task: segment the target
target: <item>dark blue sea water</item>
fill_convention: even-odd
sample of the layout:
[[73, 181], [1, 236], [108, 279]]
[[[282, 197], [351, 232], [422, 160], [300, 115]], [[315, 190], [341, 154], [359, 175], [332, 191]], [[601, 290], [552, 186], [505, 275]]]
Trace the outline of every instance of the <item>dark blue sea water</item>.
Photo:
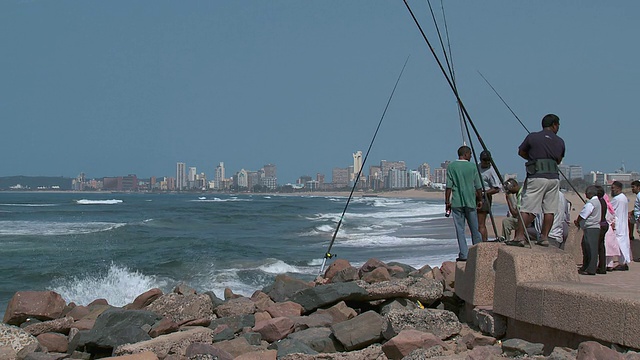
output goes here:
[[[85, 305], [97, 298], [106, 298], [111, 305], [121, 306], [130, 302], [139, 294], [155, 286], [169, 292], [182, 281], [200, 292], [211, 290], [221, 297], [226, 286], [236, 293], [247, 295], [271, 283], [277, 274], [286, 273], [304, 279], [316, 277], [347, 197], [181, 194], [93, 194], [78, 193], [2, 192], [0, 198], [0, 317], [4, 313], [8, 301], [17, 290], [55, 290], [67, 301]], [[351, 202], [332, 251], [357, 266], [372, 257], [386, 262], [397, 261], [418, 267], [428, 264], [434, 266], [456, 257], [457, 247], [451, 220], [443, 217], [443, 204], [439, 201], [356, 197]]]

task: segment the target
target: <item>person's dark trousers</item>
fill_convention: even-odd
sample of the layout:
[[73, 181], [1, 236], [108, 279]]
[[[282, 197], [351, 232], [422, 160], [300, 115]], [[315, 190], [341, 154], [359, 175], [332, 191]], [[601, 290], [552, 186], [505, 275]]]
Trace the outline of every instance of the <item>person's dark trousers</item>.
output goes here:
[[606, 273], [606, 256], [605, 239], [605, 235], [608, 230], [609, 226], [608, 224], [601, 226], [600, 231], [598, 242], [598, 265], [597, 269], [598, 273]]
[[631, 218], [628, 222], [629, 234], [629, 240], [634, 240], [633, 231], [634, 231], [635, 221], [632, 221]]
[[596, 274], [596, 271], [598, 263], [598, 242], [599, 238], [600, 230], [599, 228], [588, 228], [583, 230], [583, 239], [582, 243], [583, 253], [583, 263], [582, 270], [590, 274]]

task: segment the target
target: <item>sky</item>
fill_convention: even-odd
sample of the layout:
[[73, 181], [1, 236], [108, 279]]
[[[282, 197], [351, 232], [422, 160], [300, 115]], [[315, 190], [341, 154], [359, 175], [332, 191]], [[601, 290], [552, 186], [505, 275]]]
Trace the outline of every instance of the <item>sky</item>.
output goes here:
[[[0, 176], [76, 176], [82, 171], [89, 178], [135, 174], [139, 177], [175, 176], [177, 162], [184, 162], [213, 179], [215, 166], [224, 161], [228, 177], [241, 169], [256, 170], [269, 163], [277, 165], [279, 183], [295, 182], [299, 176], [323, 173], [330, 182], [332, 168], [352, 165], [354, 151], [366, 152], [405, 60], [409, 58], [364, 167], [379, 164], [380, 160], [405, 161], [410, 170], [427, 161], [433, 169], [446, 160], [454, 160], [463, 140], [455, 97], [402, 0], [242, 1], [4, 1], [0, 2]], [[457, 87], [466, 109], [501, 173], [524, 173], [524, 162], [516, 153], [528, 130], [538, 132], [543, 115], [554, 112], [562, 119], [559, 134], [567, 145], [565, 164], [583, 166], [584, 171], [612, 172], [624, 165], [628, 171], [640, 171], [637, 149], [640, 49], [638, 45], [640, 1], [431, 1], [441, 31], [446, 23]], [[441, 60], [445, 62], [427, 2], [407, 0]], [[522, 126], [480, 76], [482, 72], [526, 126]], [[471, 143], [478, 154], [482, 149], [474, 133]]]

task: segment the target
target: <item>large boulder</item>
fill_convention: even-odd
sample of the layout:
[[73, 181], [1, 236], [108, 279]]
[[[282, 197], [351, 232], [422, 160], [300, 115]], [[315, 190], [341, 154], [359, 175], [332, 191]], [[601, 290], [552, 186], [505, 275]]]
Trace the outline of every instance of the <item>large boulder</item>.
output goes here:
[[292, 295], [291, 300], [301, 305], [304, 309], [305, 313], [327, 305], [331, 305], [343, 300], [354, 299], [360, 299], [365, 298], [368, 294], [365, 290], [354, 282], [348, 282], [344, 283], [335, 283], [317, 286], [302, 290]]
[[579, 360], [595, 360], [599, 359], [616, 360], [620, 360], [625, 359], [623, 355], [612, 349], [604, 346], [597, 342], [593, 341], [587, 341], [581, 343], [578, 348], [576, 359]]
[[331, 326], [331, 330], [336, 338], [344, 347], [347, 351], [362, 349], [374, 343], [380, 342], [383, 338], [382, 332], [386, 325], [386, 320], [374, 311], [368, 311], [349, 320]]
[[326, 272], [325, 270], [324, 278], [325, 278], [331, 282], [332, 278], [339, 272], [350, 267], [352, 267], [349, 261], [345, 259], [336, 259], [335, 261], [328, 266]]
[[88, 352], [99, 354], [110, 354], [114, 348], [127, 343], [135, 343], [152, 339], [151, 338], [148, 331], [156, 321], [160, 320], [159, 316], [153, 312], [138, 310], [125, 310], [116, 309], [106, 311], [97, 318], [95, 324], [91, 330], [87, 332], [81, 332], [79, 347], [84, 346]]
[[242, 315], [227, 317], [216, 319], [211, 321], [209, 328], [214, 329], [221, 325], [225, 325], [235, 333], [239, 333], [243, 328], [255, 326], [256, 322], [255, 315], [251, 314]]
[[132, 303], [125, 306], [125, 309], [133, 310], [137, 310], [142, 309], [148, 306], [153, 302], [163, 295], [163, 291], [157, 288], [153, 288], [140, 295], [136, 297]]
[[429, 309], [415, 309], [411, 310], [403, 309], [392, 309], [386, 316], [388, 323], [388, 327], [384, 332], [385, 339], [390, 339], [398, 335], [402, 330], [411, 329], [432, 333], [444, 340], [461, 332], [462, 325], [455, 314], [447, 310]]
[[289, 316], [299, 316], [303, 314], [303, 309], [301, 305], [297, 303], [290, 301], [280, 303], [276, 303], [265, 310], [271, 315], [272, 319], [273, 318]]
[[261, 334], [263, 339], [271, 343], [272, 342], [283, 339], [288, 335], [294, 330], [294, 322], [290, 319], [286, 317], [280, 317], [257, 323], [252, 330]]
[[159, 297], [144, 309], [156, 313], [164, 317], [168, 317], [173, 321], [177, 323], [182, 323], [189, 320], [200, 319], [215, 319], [211, 297], [205, 294], [195, 295], [183, 295], [171, 293]]
[[38, 343], [37, 339], [26, 331], [15, 326], [0, 323], [0, 349], [4, 349], [3, 353], [10, 353], [14, 356], [21, 350], [26, 347], [32, 345], [37, 345]]
[[124, 344], [119, 346], [114, 349], [113, 354], [117, 356], [142, 353], [150, 351], [157, 355], [160, 359], [164, 359], [170, 354], [175, 354], [181, 359], [186, 358], [185, 354], [187, 349], [191, 344], [198, 343], [212, 344], [212, 338], [213, 330], [203, 327], [198, 327], [161, 336], [152, 339], [133, 343]]
[[65, 308], [66, 304], [65, 300], [57, 293], [53, 291], [20, 291], [15, 293], [9, 302], [2, 322], [12, 325], [19, 325], [31, 317], [36, 318], [43, 321], [55, 319], [61, 316]]
[[267, 287], [262, 290], [270, 296], [273, 301], [278, 302], [282, 302], [290, 299], [292, 295], [299, 291], [313, 287], [308, 283], [302, 280], [291, 277], [285, 274], [281, 274], [276, 276], [274, 283]]
[[431, 304], [440, 299], [443, 293], [443, 284], [437, 281], [418, 277], [409, 277], [401, 279], [392, 279], [388, 281], [384, 281], [370, 284], [361, 280], [355, 282], [367, 292], [366, 300], [372, 300], [396, 298], [405, 298], [413, 300], [418, 300], [426, 306]]

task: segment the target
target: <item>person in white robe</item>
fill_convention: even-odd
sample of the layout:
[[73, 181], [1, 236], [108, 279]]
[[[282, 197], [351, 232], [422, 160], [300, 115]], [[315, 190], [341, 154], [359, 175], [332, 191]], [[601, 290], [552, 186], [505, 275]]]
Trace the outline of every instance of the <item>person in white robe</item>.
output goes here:
[[619, 264], [613, 270], [623, 271], [628, 270], [628, 265], [631, 261], [631, 251], [628, 230], [628, 223], [627, 219], [628, 209], [628, 199], [622, 191], [622, 182], [614, 181], [611, 186], [611, 190], [612, 196], [611, 203], [614, 209], [616, 218], [615, 227], [615, 232], [620, 251]]

